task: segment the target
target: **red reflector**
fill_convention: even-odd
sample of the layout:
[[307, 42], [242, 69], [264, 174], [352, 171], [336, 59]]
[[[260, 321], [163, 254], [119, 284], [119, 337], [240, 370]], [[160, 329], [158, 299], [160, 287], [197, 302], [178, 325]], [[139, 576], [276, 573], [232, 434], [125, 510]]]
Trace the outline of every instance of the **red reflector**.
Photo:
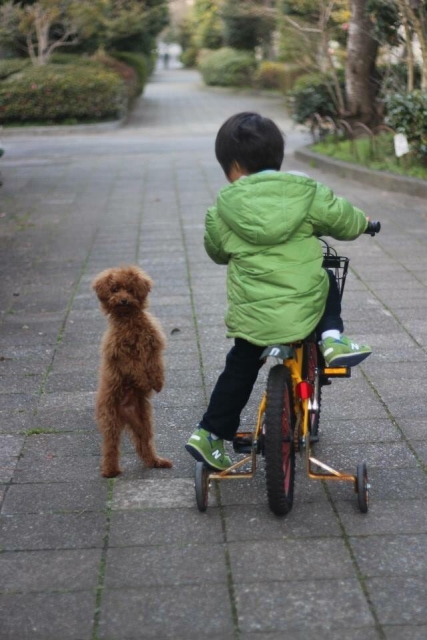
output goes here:
[[311, 398], [313, 394], [313, 385], [306, 381], [303, 381], [297, 384], [296, 390], [297, 394], [300, 399], [305, 400]]

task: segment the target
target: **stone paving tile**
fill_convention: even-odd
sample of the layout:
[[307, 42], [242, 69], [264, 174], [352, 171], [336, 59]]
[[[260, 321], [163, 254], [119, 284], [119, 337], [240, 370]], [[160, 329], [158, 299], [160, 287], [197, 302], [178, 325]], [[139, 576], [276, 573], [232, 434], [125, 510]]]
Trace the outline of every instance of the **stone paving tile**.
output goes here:
[[424, 500], [402, 500], [394, 500], [372, 501], [368, 514], [361, 515], [352, 503], [336, 502], [338, 513], [348, 535], [355, 536], [363, 536], [397, 534], [424, 534], [427, 529], [427, 515], [424, 506]]
[[395, 626], [385, 626], [383, 627], [385, 634], [387, 640], [424, 640], [427, 635], [427, 625], [411, 626], [397, 625]]
[[105, 509], [108, 493], [108, 482], [101, 480], [91, 482], [83, 481], [79, 478], [76, 482], [70, 483], [65, 482], [49, 483], [43, 483], [13, 484], [9, 486], [6, 497], [2, 506], [2, 514], [25, 514], [70, 512], [101, 511]]
[[200, 513], [193, 507], [185, 509], [176, 508], [160, 509], [148, 509], [120, 511], [113, 511], [111, 515], [111, 526], [109, 538], [110, 547], [118, 547], [156, 545], [170, 545], [199, 544], [203, 543], [217, 544], [223, 541], [222, 524], [219, 509], [211, 508], [204, 514]]
[[[234, 628], [228, 599], [227, 585], [206, 583], [201, 590], [200, 585], [183, 585], [175, 587], [161, 587], [113, 590], [106, 590], [103, 597], [103, 610], [99, 631], [99, 640], [106, 640], [119, 636], [127, 639], [154, 638], [162, 637], [166, 639], [193, 637], [207, 637], [215, 635], [220, 638], [224, 634], [231, 634]], [[221, 607], [212, 605], [213, 602], [221, 603]]]
[[[299, 630], [297, 629], [286, 630], [286, 640], [305, 640], [309, 634], [314, 634], [317, 640], [351, 640], [379, 640], [380, 637], [376, 628], [371, 627], [355, 628], [350, 628], [346, 627], [339, 629], [322, 629], [312, 624], [309, 631], [305, 628]], [[284, 637], [283, 632], [277, 633], [262, 632], [258, 633], [257, 632], [251, 633], [241, 633], [241, 640], [283, 640]]]
[[1, 592], [36, 592], [66, 590], [80, 590], [95, 589], [98, 581], [98, 572], [101, 550], [89, 549], [91, 550], [78, 549], [74, 550], [25, 551], [7, 552], [0, 554], [0, 567], [2, 578]]
[[377, 614], [380, 624], [385, 625], [404, 625], [417, 627], [419, 625], [427, 626], [427, 611], [425, 605], [425, 577], [412, 576], [414, 577], [386, 576], [388, 577], [369, 578], [366, 582], [370, 597]]
[[[306, 580], [327, 580], [354, 577], [354, 567], [349, 553], [343, 540], [332, 538], [328, 539], [312, 538], [308, 545], [306, 539], [263, 540], [252, 542], [247, 540], [229, 544], [230, 564], [235, 584], [253, 582], [256, 588], [266, 582], [276, 583], [281, 582], [295, 583]], [[300, 561], [304, 556], [304, 562]]]
[[0, 600], [0, 618], [2, 622], [2, 640], [55, 640], [81, 640], [92, 640], [93, 614], [95, 603], [95, 594], [93, 590], [70, 593], [36, 593], [1, 595]]
[[240, 627], [243, 633], [254, 632], [278, 632], [287, 633], [288, 631], [301, 630], [315, 634], [318, 627], [324, 631], [332, 629], [372, 627], [374, 623], [367, 603], [357, 580], [350, 578], [331, 580], [306, 580], [294, 581], [291, 590], [287, 581], [278, 582], [238, 584], [235, 588]]
[[332, 508], [325, 502], [315, 503], [295, 504], [294, 508], [286, 517], [280, 518], [270, 512], [266, 504], [262, 507], [246, 506], [234, 506], [225, 508], [225, 524], [228, 542], [244, 542], [297, 539], [304, 540], [307, 545], [311, 544], [310, 539], [326, 536], [332, 539], [342, 534], [337, 521], [333, 517]]
[[161, 480], [155, 479], [135, 480], [131, 480], [124, 482], [117, 482], [114, 493], [112, 506], [114, 509], [168, 508], [173, 507], [194, 507], [193, 479], [180, 479], [174, 478]]
[[73, 548], [78, 549], [102, 547], [104, 543], [106, 515], [100, 511], [91, 513], [84, 511], [76, 514], [26, 514], [0, 515], [0, 549], [8, 551], [31, 550], [64, 549]]
[[362, 573], [366, 577], [399, 576], [427, 576], [427, 567], [425, 561], [425, 555], [427, 535], [414, 535], [372, 536], [365, 538], [350, 538], [350, 543], [357, 563]]
[[171, 544], [139, 547], [116, 548], [108, 550], [107, 559], [107, 565], [104, 585], [106, 589], [146, 588], [150, 587], [204, 584], [227, 583], [227, 570], [224, 544], [193, 544], [176, 546]]
[[51, 482], [58, 483], [65, 482], [94, 481], [98, 479], [100, 475], [100, 455], [91, 455], [60, 457], [56, 457], [48, 455], [40, 458], [35, 456], [27, 455], [19, 459], [14, 475], [14, 482], [19, 483], [36, 483]]

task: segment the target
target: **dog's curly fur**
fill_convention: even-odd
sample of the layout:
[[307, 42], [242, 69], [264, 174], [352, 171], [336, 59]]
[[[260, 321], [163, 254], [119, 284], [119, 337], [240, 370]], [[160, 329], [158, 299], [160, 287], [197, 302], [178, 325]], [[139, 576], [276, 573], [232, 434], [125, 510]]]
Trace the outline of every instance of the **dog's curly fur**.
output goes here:
[[164, 383], [163, 351], [166, 343], [161, 327], [155, 318], [146, 311], [148, 304], [147, 296], [152, 287], [152, 280], [139, 267], [131, 265], [108, 269], [100, 273], [93, 282], [92, 286], [98, 297], [103, 311], [108, 317], [108, 327], [102, 339], [100, 375], [96, 404], [96, 418], [102, 437], [102, 476], [115, 478], [120, 472], [119, 460], [121, 432], [127, 427], [134, 441], [137, 453], [147, 467], [172, 467], [171, 461], [157, 455], [153, 440], [153, 424], [150, 397], [154, 391], [160, 392]]

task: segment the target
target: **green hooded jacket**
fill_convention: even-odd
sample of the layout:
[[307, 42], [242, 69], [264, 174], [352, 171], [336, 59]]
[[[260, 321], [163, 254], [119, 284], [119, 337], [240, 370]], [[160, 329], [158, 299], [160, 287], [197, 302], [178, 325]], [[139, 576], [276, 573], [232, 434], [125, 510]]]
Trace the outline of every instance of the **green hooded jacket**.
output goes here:
[[227, 337], [238, 337], [260, 346], [290, 342], [307, 337], [316, 327], [323, 315], [329, 284], [327, 273], [322, 267], [322, 248], [317, 236], [326, 235], [339, 240], [354, 240], [366, 229], [367, 219], [364, 213], [344, 199], [336, 196], [329, 188], [307, 177], [288, 173], [268, 171], [244, 177], [223, 188], [218, 195], [216, 205], [208, 209], [205, 225], [205, 249], [214, 262], [228, 265], [227, 276], [228, 311], [226, 315]]

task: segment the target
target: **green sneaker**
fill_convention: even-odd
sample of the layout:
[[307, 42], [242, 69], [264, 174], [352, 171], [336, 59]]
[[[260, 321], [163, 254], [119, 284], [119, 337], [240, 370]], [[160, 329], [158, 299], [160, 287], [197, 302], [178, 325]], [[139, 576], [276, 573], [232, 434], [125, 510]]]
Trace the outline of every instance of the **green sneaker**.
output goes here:
[[204, 429], [199, 427], [194, 432], [190, 437], [185, 447], [188, 452], [198, 461], [204, 462], [209, 466], [217, 470], [224, 470], [232, 465], [232, 461], [226, 454], [224, 448], [224, 441], [221, 439], [213, 439], [211, 433]]
[[320, 342], [319, 346], [327, 367], [351, 367], [360, 363], [372, 353], [371, 348], [366, 345], [358, 345], [350, 339], [343, 335], [338, 340], [330, 337]]

